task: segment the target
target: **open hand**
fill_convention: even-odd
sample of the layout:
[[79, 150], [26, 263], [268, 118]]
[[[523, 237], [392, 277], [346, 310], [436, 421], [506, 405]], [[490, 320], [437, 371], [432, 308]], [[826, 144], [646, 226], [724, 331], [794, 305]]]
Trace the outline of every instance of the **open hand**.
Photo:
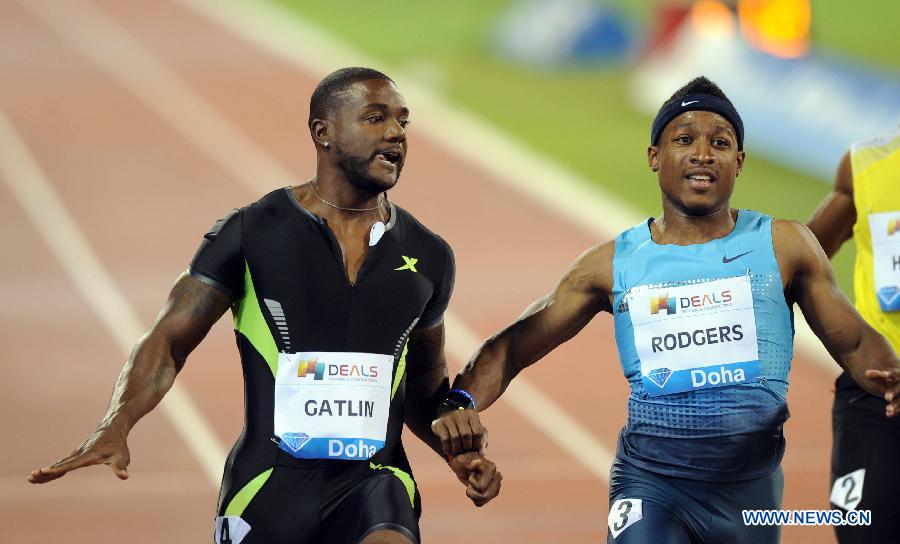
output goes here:
[[130, 462], [130, 455], [125, 438], [120, 434], [108, 429], [103, 429], [94, 432], [86, 441], [68, 456], [47, 467], [32, 471], [28, 477], [28, 481], [36, 484], [45, 483], [60, 478], [69, 472], [83, 467], [100, 464], [109, 465], [117, 477], [124, 480], [129, 477], [127, 467]]

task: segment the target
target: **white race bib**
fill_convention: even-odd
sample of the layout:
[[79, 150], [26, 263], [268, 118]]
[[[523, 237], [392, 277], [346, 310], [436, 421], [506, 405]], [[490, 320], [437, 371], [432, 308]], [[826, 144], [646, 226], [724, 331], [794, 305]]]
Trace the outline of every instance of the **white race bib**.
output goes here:
[[290, 354], [280, 353], [275, 386], [274, 431], [282, 449], [297, 458], [367, 460], [384, 446], [390, 405], [391, 377], [394, 359], [392, 355], [342, 352], [304, 352]]
[[900, 211], [868, 214], [872, 244], [875, 293], [882, 311], [887, 312], [900, 311]]
[[215, 529], [215, 544], [240, 544], [251, 530], [251, 526], [244, 520], [238, 516], [221, 516], [216, 518]]
[[628, 498], [616, 500], [611, 506], [608, 516], [608, 526], [612, 535], [613, 539], [617, 538], [622, 532], [635, 523], [642, 520], [642, 499], [633, 499]]
[[735, 277], [668, 288], [638, 287], [627, 296], [636, 350], [640, 359], [643, 384], [646, 392], [651, 396], [667, 395], [686, 391], [744, 383], [755, 380], [759, 372], [759, 360], [750, 276]]
[[866, 469], [859, 469], [835, 479], [832, 490], [830, 499], [831, 503], [847, 511], [855, 510], [861, 501], [864, 487], [865, 473]]

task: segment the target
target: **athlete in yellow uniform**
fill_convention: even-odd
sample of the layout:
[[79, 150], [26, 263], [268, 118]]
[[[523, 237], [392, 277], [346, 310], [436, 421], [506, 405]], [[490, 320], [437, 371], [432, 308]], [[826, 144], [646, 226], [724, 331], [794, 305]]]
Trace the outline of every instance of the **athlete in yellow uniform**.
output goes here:
[[[884, 135], [853, 144], [839, 165], [833, 190], [819, 207], [808, 225], [830, 258], [851, 235], [856, 241], [857, 254], [854, 277], [855, 305], [864, 319], [887, 339], [896, 352], [900, 352], [900, 127]], [[833, 416], [832, 488], [831, 503], [846, 509], [872, 510], [872, 526], [835, 527], [840, 544], [854, 543], [895, 542], [900, 534], [900, 502], [896, 498], [900, 483], [900, 420], [885, 418], [885, 400], [865, 393], [845, 372], [837, 379]]]

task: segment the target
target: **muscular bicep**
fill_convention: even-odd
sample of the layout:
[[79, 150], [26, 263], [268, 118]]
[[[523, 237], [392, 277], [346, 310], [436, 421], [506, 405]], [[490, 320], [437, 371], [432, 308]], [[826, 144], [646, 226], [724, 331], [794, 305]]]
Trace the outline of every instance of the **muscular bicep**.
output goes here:
[[840, 362], [844, 361], [847, 355], [857, 348], [864, 332], [868, 327], [844, 294], [836, 284], [830, 262], [810, 230], [802, 225], [784, 222], [781, 242], [776, 241], [776, 249], [780, 248], [781, 258], [792, 263], [791, 269], [790, 296], [799, 306], [811, 328], [832, 356]]
[[206, 335], [212, 326], [232, 304], [232, 298], [222, 290], [200, 280], [185, 271], [177, 280], [171, 291], [164, 307], [160, 313], [149, 334], [160, 338], [168, 343], [179, 370], [187, 357]]
[[431, 430], [431, 423], [435, 416], [440, 402], [446, 395], [449, 389], [449, 382], [443, 349], [444, 341], [444, 324], [441, 322], [433, 326], [413, 330], [407, 343], [406, 364], [405, 409], [404, 421], [412, 432], [438, 453], [442, 454], [442, 446]]
[[529, 306], [516, 322], [507, 329], [514, 359], [527, 366], [545, 355], [556, 347], [574, 336], [600, 311], [611, 311], [610, 294], [612, 290], [612, 253], [614, 248], [611, 242], [588, 250], [573, 263], [552, 291]]
[[417, 388], [413, 393], [427, 396], [432, 393], [439, 383], [447, 379], [448, 375], [444, 353], [444, 344], [445, 330], [444, 323], [440, 321], [437, 325], [420, 329], [415, 329], [411, 332], [407, 347], [406, 362], [407, 382], [409, 386]]
[[550, 293], [530, 305], [522, 315], [498, 333], [484, 342], [454, 382], [454, 386], [467, 390], [476, 398], [480, 410], [487, 409], [502, 393], [517, 374], [575, 335], [601, 310], [611, 311], [613, 241], [589, 249], [577, 259]]

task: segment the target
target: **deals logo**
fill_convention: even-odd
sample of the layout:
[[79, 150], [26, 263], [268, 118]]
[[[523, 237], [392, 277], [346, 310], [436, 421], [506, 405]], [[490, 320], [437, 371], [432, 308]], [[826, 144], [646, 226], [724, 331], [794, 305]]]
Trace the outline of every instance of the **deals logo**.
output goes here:
[[322, 380], [326, 366], [325, 364], [318, 364], [317, 358], [314, 358], [306, 360], [298, 360], [298, 366], [297, 377], [302, 378], [313, 374], [315, 380]]
[[373, 364], [369, 365], [350, 362], [352, 363], [328, 364], [326, 372], [330, 379], [344, 381], [372, 381], [379, 376], [378, 366]]
[[360, 363], [351, 362], [345, 363], [327, 363], [319, 361], [317, 357], [315, 358], [298, 360], [297, 377], [302, 378], [306, 378], [310, 376], [314, 376], [314, 380], [321, 381], [327, 376], [330, 381], [352, 381], [373, 382], [379, 377], [379, 370], [377, 365], [368, 365]]
[[665, 310], [667, 315], [671, 315], [676, 313], [676, 299], [673, 297], [668, 297], [666, 292], [661, 295], [650, 297], [650, 311], [651, 315], [657, 315], [660, 311]]
[[892, 236], [900, 230], [900, 219], [895, 218], [888, 221], [887, 226], [887, 235]]
[[728, 289], [717, 292], [709, 292], [691, 296], [675, 297], [669, 297], [667, 292], [657, 296], [650, 297], [650, 315], [656, 315], [662, 313], [665, 309], [665, 315], [672, 315], [678, 312], [691, 312], [700, 311], [709, 307], [731, 303], [733, 299], [733, 295], [731, 289]]

